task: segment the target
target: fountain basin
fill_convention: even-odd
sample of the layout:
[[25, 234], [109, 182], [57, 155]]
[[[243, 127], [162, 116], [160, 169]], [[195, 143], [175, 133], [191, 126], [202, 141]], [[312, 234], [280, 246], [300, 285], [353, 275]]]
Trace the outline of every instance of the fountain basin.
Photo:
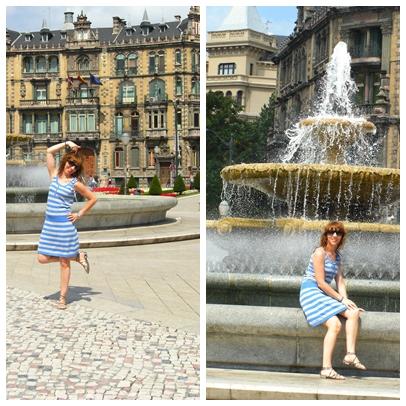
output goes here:
[[274, 163], [263, 163], [261, 164], [242, 164], [225, 167], [221, 172], [221, 177], [228, 183], [240, 186], [247, 186], [252, 187], [272, 197], [275, 202], [282, 201], [287, 205], [288, 217], [306, 217], [318, 219], [329, 218], [336, 218], [353, 220], [354, 214], [361, 218], [374, 219], [382, 215], [388, 207], [397, 205], [400, 198], [400, 169], [343, 165]]
[[[318, 372], [322, 363], [322, 348], [325, 331], [324, 327], [310, 328], [307, 323], [301, 309], [296, 308], [216, 305], [208, 304], [206, 308], [206, 358], [208, 366], [212, 366], [244, 369], [248, 368], [265, 369], [274, 369], [292, 371], [301, 371], [310, 369]], [[357, 344], [357, 353], [362, 361], [367, 365], [368, 370], [397, 376], [400, 368], [400, 313], [386, 313], [366, 312], [362, 314]], [[343, 328], [338, 338], [333, 360], [333, 365], [342, 365], [342, 355], [346, 353], [345, 342], [345, 328]]]
[[[213, 304], [286, 307], [300, 307], [299, 294], [302, 277], [298, 276], [275, 276], [260, 274], [221, 273], [209, 272], [206, 278], [206, 302]], [[384, 281], [351, 279], [346, 281], [346, 285], [349, 296], [357, 305], [367, 311], [384, 312], [400, 312], [400, 281]]]
[[[139, 225], [155, 223], [165, 220], [167, 211], [177, 205], [177, 199], [172, 197], [150, 196], [112, 196], [106, 195], [98, 197], [98, 201], [91, 211], [81, 218], [76, 224], [78, 230], [92, 230], [134, 226]], [[46, 207], [46, 203], [36, 203], [32, 204], [26, 203], [10, 203], [6, 205], [6, 233], [39, 233], [42, 228]], [[80, 203], [74, 203], [72, 207], [72, 212], [77, 212], [86, 204], [82, 202]]]
[[46, 203], [49, 191], [49, 187], [6, 187], [6, 203]]

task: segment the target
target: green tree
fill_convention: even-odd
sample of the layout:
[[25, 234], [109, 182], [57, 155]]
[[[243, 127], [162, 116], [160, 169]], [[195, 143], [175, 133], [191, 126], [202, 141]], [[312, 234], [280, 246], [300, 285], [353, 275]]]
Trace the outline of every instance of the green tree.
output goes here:
[[192, 187], [195, 189], [200, 191], [200, 172], [198, 171], [195, 176], [192, 183]]
[[186, 190], [186, 187], [183, 179], [181, 175], [178, 175], [175, 180], [173, 190], [175, 192], [181, 194]]
[[131, 175], [128, 181], [127, 186], [127, 190], [134, 189], [132, 188], [137, 188], [137, 182], [133, 175]]
[[162, 194], [162, 188], [159, 180], [156, 174], [151, 181], [150, 185], [149, 186], [149, 194], [152, 195], [158, 195]]
[[206, 152], [207, 156], [206, 167], [206, 201], [208, 217], [217, 216], [221, 197], [222, 183], [220, 172], [223, 167], [232, 164], [241, 163], [262, 162], [266, 161], [266, 148], [269, 129], [273, 127], [274, 109], [275, 100], [274, 96], [270, 97], [268, 104], [263, 107], [258, 118], [251, 121], [243, 119], [239, 114], [242, 109], [233, 99], [223, 96], [221, 92], [209, 92], [206, 98], [207, 110]]

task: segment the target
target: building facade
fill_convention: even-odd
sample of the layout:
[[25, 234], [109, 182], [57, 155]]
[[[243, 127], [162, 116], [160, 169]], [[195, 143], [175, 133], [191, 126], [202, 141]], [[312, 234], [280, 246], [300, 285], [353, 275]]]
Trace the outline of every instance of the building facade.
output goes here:
[[83, 11], [75, 21], [71, 12], [65, 12], [65, 23], [62, 30], [49, 30], [45, 23], [39, 32], [23, 33], [7, 30], [7, 156], [10, 163], [43, 164], [48, 146], [68, 139], [78, 143], [85, 158], [85, 175], [99, 177], [102, 186], [110, 180], [119, 185], [132, 174], [141, 186], [147, 186], [156, 173], [164, 186], [172, 184], [177, 173], [187, 180], [193, 178], [200, 166], [200, 90], [199, 7], [191, 7], [186, 19], [176, 16], [173, 22], [150, 23], [146, 10], [140, 25], [131, 26], [119, 17], [113, 17], [112, 28], [93, 28]]
[[400, 7], [375, 7], [371, 6], [353, 7], [310, 7], [300, 6], [295, 28], [289, 39], [273, 60], [278, 66], [277, 97], [275, 124], [268, 143], [269, 160], [276, 160], [280, 150], [286, 146], [287, 140], [283, 132], [302, 117], [311, 114], [329, 58], [336, 44], [340, 41], [346, 42], [351, 56], [352, 74], [358, 88], [354, 103], [360, 113], [376, 124], [378, 141], [381, 149], [378, 153], [379, 164], [386, 167], [398, 168], [400, 163], [399, 99], [400, 63]]
[[220, 91], [226, 96], [234, 98], [242, 107], [242, 115], [248, 118], [254, 118], [258, 116], [262, 108], [269, 100], [276, 87], [277, 66], [270, 60], [276, 52], [280, 43], [285, 37], [269, 35], [255, 7], [237, 7], [231, 7], [230, 12], [221, 25], [216, 31], [208, 32], [207, 41], [207, 61], [206, 68], [207, 80], [206, 91]]

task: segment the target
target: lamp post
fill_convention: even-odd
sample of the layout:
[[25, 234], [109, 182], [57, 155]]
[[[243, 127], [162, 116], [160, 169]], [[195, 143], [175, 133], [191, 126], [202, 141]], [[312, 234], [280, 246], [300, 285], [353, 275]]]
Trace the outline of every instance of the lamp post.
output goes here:
[[123, 143], [124, 147], [125, 159], [124, 178], [124, 194], [127, 195], [127, 147], [130, 141], [130, 137], [128, 133], [124, 132], [121, 136], [121, 142]]
[[154, 148], [155, 167], [156, 171], [156, 175], [159, 179], [158, 170], [158, 163], [157, 156], [159, 152], [159, 147], [156, 145]]
[[178, 148], [179, 150], [178, 143], [178, 111], [179, 101], [177, 98], [175, 101], [175, 179], [177, 178], [178, 172]]

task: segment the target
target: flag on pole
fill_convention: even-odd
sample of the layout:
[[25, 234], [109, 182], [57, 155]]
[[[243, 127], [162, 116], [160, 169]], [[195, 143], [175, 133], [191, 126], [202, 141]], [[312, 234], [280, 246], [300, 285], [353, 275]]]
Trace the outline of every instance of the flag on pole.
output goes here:
[[68, 76], [67, 79], [66, 78], [68, 84], [68, 88], [71, 88], [73, 86], [73, 82], [74, 78], [70, 76]]
[[99, 85], [103, 85], [99, 78], [96, 76], [90, 73], [90, 83], [92, 84]]
[[77, 78], [81, 83], [86, 84], [88, 83], [80, 76], [80, 73]]

